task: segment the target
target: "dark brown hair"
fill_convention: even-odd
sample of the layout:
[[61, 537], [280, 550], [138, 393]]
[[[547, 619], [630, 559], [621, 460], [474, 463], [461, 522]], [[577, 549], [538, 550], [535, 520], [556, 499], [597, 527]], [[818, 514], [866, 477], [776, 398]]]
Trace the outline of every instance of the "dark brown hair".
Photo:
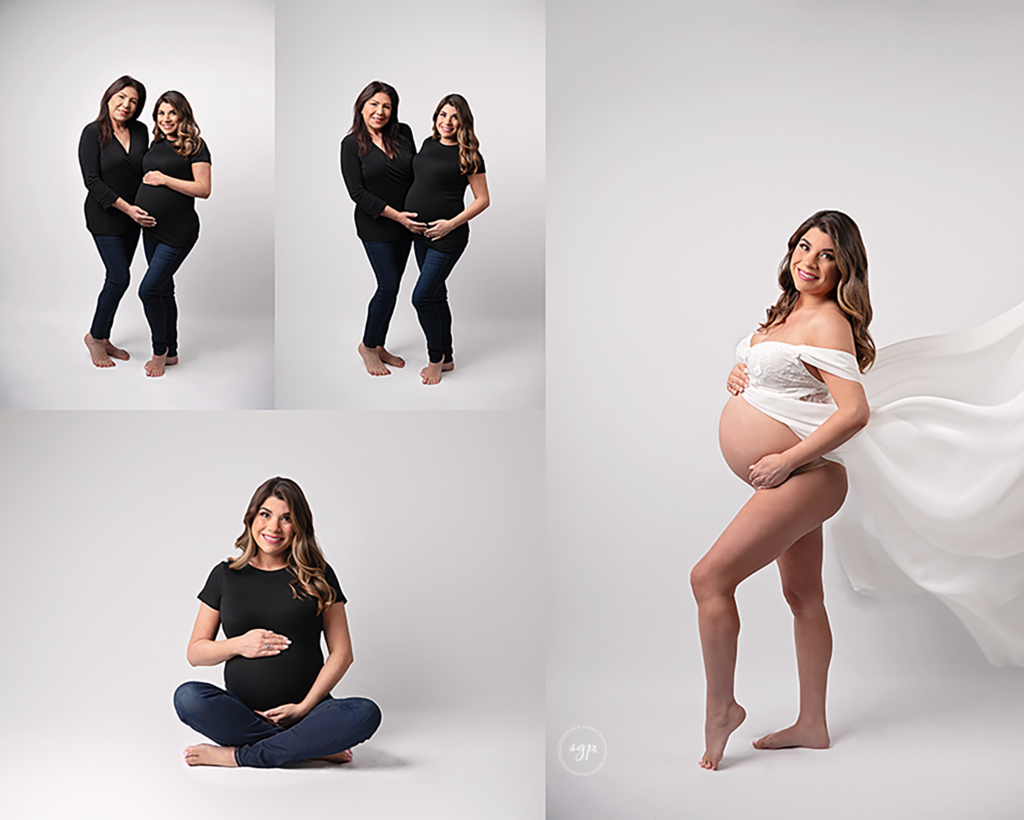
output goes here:
[[823, 210], [812, 215], [799, 226], [789, 240], [787, 254], [779, 265], [778, 280], [783, 292], [774, 306], [768, 308], [766, 321], [759, 326], [763, 329], [784, 323], [800, 298], [791, 273], [792, 255], [798, 243], [810, 229], [816, 228], [826, 234], [832, 243], [841, 280], [831, 295], [847, 318], [853, 331], [856, 357], [861, 372], [867, 371], [875, 359], [876, 348], [868, 330], [872, 317], [868, 280], [868, 264], [866, 251], [858, 226], [848, 215], [837, 211]]
[[371, 150], [373, 143], [371, 135], [362, 115], [363, 108], [375, 94], [384, 93], [390, 98], [392, 108], [390, 118], [381, 130], [381, 136], [385, 153], [391, 158], [399, 152], [399, 129], [400, 125], [398, 117], [399, 99], [397, 91], [390, 85], [376, 79], [365, 87], [355, 101], [353, 124], [349, 132], [355, 135], [358, 147], [358, 155], [363, 156]]
[[240, 569], [249, 564], [259, 550], [251, 535], [252, 524], [265, 501], [272, 496], [286, 503], [289, 508], [294, 535], [287, 556], [287, 567], [295, 578], [290, 584], [295, 598], [306, 597], [316, 602], [319, 616], [336, 601], [336, 592], [325, 579], [326, 561], [315, 537], [311, 510], [299, 484], [287, 478], [275, 477], [263, 483], [254, 493], [243, 518], [244, 530], [235, 543], [236, 548], [242, 550], [242, 555], [230, 562], [231, 569]]
[[146, 93], [145, 86], [139, 81], [128, 75], [123, 75], [113, 82], [104, 93], [101, 102], [100, 112], [95, 121], [99, 123], [100, 134], [99, 141], [101, 146], [107, 145], [113, 137], [113, 127], [110, 117], [108, 103], [115, 94], [127, 87], [134, 88], [138, 95], [138, 103], [128, 122], [136, 121], [144, 107], [146, 99]]
[[191, 107], [184, 95], [174, 90], [170, 90], [163, 93], [157, 100], [153, 110], [154, 130], [154, 144], [167, 138], [156, 124], [158, 111], [161, 105], [167, 103], [177, 114], [180, 121], [176, 138], [167, 140], [173, 145], [175, 152], [184, 157], [188, 157], [196, 153], [202, 145], [199, 128], [194, 118]]
[[456, 109], [458, 120], [457, 140], [459, 145], [460, 165], [460, 172], [464, 175], [471, 175], [477, 173], [482, 163], [479, 151], [479, 142], [474, 131], [474, 119], [467, 100], [459, 94], [449, 94], [440, 101], [435, 110], [432, 121], [433, 125], [433, 137], [436, 141], [441, 139], [436, 126], [437, 119], [441, 111], [448, 104]]

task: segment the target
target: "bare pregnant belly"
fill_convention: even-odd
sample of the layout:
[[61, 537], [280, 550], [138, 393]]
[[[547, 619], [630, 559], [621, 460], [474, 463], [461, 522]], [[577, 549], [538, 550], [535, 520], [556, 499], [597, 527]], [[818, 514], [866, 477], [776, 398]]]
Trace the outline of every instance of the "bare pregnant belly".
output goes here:
[[720, 420], [719, 435], [721, 451], [731, 470], [744, 481], [748, 480], [751, 466], [765, 455], [780, 453], [798, 443], [799, 439], [788, 426], [766, 415], [752, 406], [741, 396], [732, 396], [725, 405]]

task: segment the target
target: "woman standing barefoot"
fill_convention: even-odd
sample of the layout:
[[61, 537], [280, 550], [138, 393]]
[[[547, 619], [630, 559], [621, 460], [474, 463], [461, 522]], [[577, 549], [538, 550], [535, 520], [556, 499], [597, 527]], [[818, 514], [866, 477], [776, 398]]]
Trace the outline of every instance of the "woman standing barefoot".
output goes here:
[[129, 354], [111, 343], [110, 337], [116, 309], [130, 282], [129, 268], [138, 243], [140, 226], [152, 227], [156, 222], [147, 212], [133, 203], [143, 175], [143, 158], [148, 148], [148, 132], [136, 119], [145, 104], [146, 90], [141, 82], [125, 74], [113, 82], [103, 95], [99, 116], [83, 129], [79, 145], [79, 161], [88, 195], [85, 202], [86, 221], [106, 270], [104, 286], [99, 295], [91, 327], [84, 339], [94, 365], [98, 367], [113, 367], [113, 359], [128, 360]]
[[[312, 515], [304, 495], [296, 482], [278, 476], [258, 487], [244, 516], [244, 530], [235, 545], [243, 554], [215, 566], [199, 596], [201, 603], [186, 655], [193, 666], [225, 665], [225, 689], [203, 682], [185, 682], [175, 691], [174, 706], [181, 720], [219, 745], [199, 744], [184, 749], [187, 765], [275, 767], [285, 763], [314, 758], [345, 762], [351, 759], [350, 748], [368, 739], [380, 725], [380, 708], [365, 698], [335, 699], [329, 694], [353, 662], [345, 608], [346, 601], [332, 567], [326, 562], [314, 535]], [[322, 633], [329, 653], [325, 662], [319, 646]], [[222, 626], [226, 638], [216, 640]]]
[[[823, 749], [830, 745], [824, 705], [832, 642], [822, 587], [822, 523], [838, 511], [847, 491], [845, 468], [825, 457], [863, 428], [871, 412], [858, 376], [874, 361], [875, 348], [867, 329], [871, 319], [866, 254], [858, 227], [847, 215], [825, 210], [807, 219], [792, 236], [778, 275], [783, 293], [759, 329], [741, 342], [737, 350], [740, 362], [730, 374], [727, 386], [732, 395], [723, 411], [720, 426], [720, 447], [730, 468], [756, 491], [690, 574], [698, 609], [699, 628], [707, 682], [704, 769], [718, 769], [729, 735], [743, 722], [746, 713], [733, 696], [739, 619], [733, 592], [741, 581], [774, 560], [779, 568], [784, 595], [793, 612], [800, 695], [799, 715], [794, 726], [762, 738], [754, 744], [763, 750], [797, 745]], [[797, 436], [798, 420], [811, 425], [811, 433]]]

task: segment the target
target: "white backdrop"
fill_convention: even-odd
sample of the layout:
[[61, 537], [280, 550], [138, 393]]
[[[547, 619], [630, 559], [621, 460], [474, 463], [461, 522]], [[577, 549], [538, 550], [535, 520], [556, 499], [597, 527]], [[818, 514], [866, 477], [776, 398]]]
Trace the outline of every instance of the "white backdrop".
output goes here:
[[[560, 367], [548, 387], [548, 816], [780, 816], [846, 815], [911, 816], [924, 805], [936, 816], [962, 816], [969, 809], [1002, 817], [1016, 801], [1006, 779], [1011, 739], [1001, 715], [1017, 701], [982, 693], [1024, 682], [1021, 670], [992, 670], [957, 620], [933, 599], [874, 601], [854, 595], [826, 543], [825, 580], [836, 640], [831, 702], [834, 734], [848, 739], [824, 756], [759, 757], [746, 767], [750, 739], [788, 724], [796, 714], [791, 619], [773, 567], [744, 583], [737, 597], [743, 619], [737, 692], [752, 714], [726, 752], [745, 762], [734, 778], [700, 771], [703, 675], [688, 573], [749, 495], [719, 455], [716, 433], [736, 341], [755, 327], [777, 295], [776, 268], [794, 227], [818, 208], [842, 209], [859, 222], [868, 249], [875, 316], [872, 331], [879, 344], [978, 324], [1024, 299], [1014, 244], [1022, 223], [1019, 80], [1024, 10], [1010, 4], [772, 2], [590, 4], [552, 2], [548, 8], [549, 187], [548, 246], [549, 351]], [[592, 725], [608, 738], [608, 764], [589, 779], [566, 776], [553, 753], [562, 732], [577, 724]], [[991, 751], [962, 772], [957, 750], [968, 743]], [[573, 217], [579, 201], [605, 218], [601, 231]], [[917, 805], [896, 812], [891, 797], [911, 787]], [[871, 796], [858, 792], [850, 773], [876, 778]], [[962, 675], [971, 680], [959, 694], [943, 690]], [[915, 720], [908, 747], [902, 735], [912, 714]], [[903, 769], [903, 755], [928, 764]], [[967, 718], [968, 703], [988, 711]]]
[[[202, 347], [215, 347], [202, 334], [214, 335], [238, 321], [261, 324], [261, 338], [249, 341], [249, 352], [272, 337], [274, 267], [274, 4], [268, 0], [183, 0], [172, 7], [147, 1], [122, 10], [104, 3], [43, 0], [37, 3], [6, 3], [0, 6], [0, 88], [6, 101], [0, 120], [5, 136], [0, 168], [8, 193], [0, 204], [4, 241], [0, 247], [3, 331], [0, 335], [7, 350], [35, 351], [35, 367], [52, 373], [69, 356], [88, 357], [80, 338], [88, 329], [103, 280], [103, 266], [84, 221], [85, 189], [76, 156], [81, 129], [96, 117], [103, 92], [119, 75], [131, 74], [146, 85], [148, 102], [138, 118], [151, 129], [154, 102], [163, 91], [174, 88], [185, 94], [212, 153], [213, 189], [210, 199], [196, 201], [201, 224], [201, 238], [175, 278], [182, 325], [202, 319], [201, 329], [182, 333], [183, 365]], [[147, 353], [148, 332], [136, 289], [146, 269], [141, 240], [132, 269], [132, 284], [122, 300], [114, 326], [113, 341], [130, 339], [135, 358]], [[33, 406], [91, 406], [89, 393], [107, 389], [110, 379], [82, 388], [69, 376], [47, 386]], [[0, 368], [0, 396], [25, 378], [9, 354]], [[263, 381], [272, 379], [272, 358], [261, 364], [235, 357], [234, 369], [261, 368]], [[83, 349], [61, 348], [65, 336]], [[14, 395], [2, 406], [25, 406]]]
[[[389, 3], [385, 12], [378, 6], [299, 0], [277, 15], [278, 128], [277, 133], [277, 292], [278, 407], [380, 407], [543, 408], [545, 106], [544, 69], [544, 4], [538, 0], [512, 3], [486, 0], [458, 12], [408, 0]], [[422, 392], [415, 375], [426, 362], [425, 343], [409, 299], [419, 271], [411, 254], [387, 344], [409, 360], [406, 372], [384, 379], [369, 379], [355, 354], [376, 282], [355, 230], [353, 207], [340, 173], [340, 141], [351, 127], [354, 101], [361, 90], [374, 78], [390, 83], [400, 94], [399, 118], [411, 127], [418, 147], [429, 134], [434, 107], [446, 93], [461, 93], [469, 101], [486, 166], [492, 206], [471, 223], [470, 243], [448, 282], [453, 315], [457, 367], [476, 362], [473, 376]], [[457, 387], [467, 390], [466, 395], [452, 396]]]

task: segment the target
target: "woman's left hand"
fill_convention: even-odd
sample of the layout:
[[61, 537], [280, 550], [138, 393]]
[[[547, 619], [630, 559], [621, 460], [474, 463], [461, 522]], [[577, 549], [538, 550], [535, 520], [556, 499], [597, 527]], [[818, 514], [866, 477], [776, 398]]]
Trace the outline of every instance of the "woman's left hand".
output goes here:
[[263, 711], [255, 710], [257, 714], [263, 717], [275, 725], [286, 726], [296, 723], [306, 716], [308, 710], [297, 704], [289, 703]]
[[165, 185], [166, 176], [162, 172], [154, 170], [146, 173], [143, 178], [143, 184], [154, 186], [158, 186]]
[[787, 480], [792, 471], [784, 455], [778, 454], [768, 454], [750, 467], [749, 482], [757, 489], [767, 489], [777, 487]]
[[451, 220], [446, 220], [443, 219], [428, 223], [428, 227], [424, 233], [424, 236], [432, 240], [444, 237], [453, 230], [454, 226]]

